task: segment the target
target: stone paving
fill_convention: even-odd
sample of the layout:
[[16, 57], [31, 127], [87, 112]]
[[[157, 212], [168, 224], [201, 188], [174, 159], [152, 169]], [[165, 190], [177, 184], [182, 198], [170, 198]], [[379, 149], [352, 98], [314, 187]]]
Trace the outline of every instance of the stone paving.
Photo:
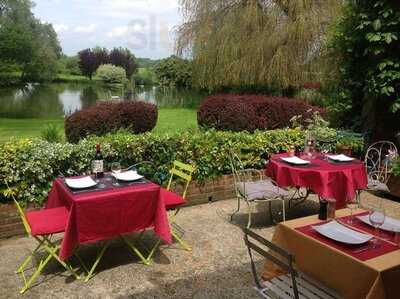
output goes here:
[[[246, 223], [245, 209], [238, 214], [233, 223], [229, 222], [229, 213], [235, 209], [236, 200], [227, 200], [213, 203], [184, 208], [178, 222], [186, 230], [185, 239], [194, 247], [192, 252], [183, 251], [176, 244], [169, 246], [163, 245], [157, 253], [153, 263], [149, 266], [142, 265], [127, 249], [122, 243], [116, 240], [107, 251], [98, 268], [98, 274], [87, 283], [76, 281], [67, 275], [57, 263], [51, 263], [39, 280], [37, 284], [22, 296], [26, 298], [259, 298], [252, 286], [252, 279], [246, 247], [244, 245], [240, 228]], [[19, 291], [22, 285], [21, 277], [13, 273], [23, 258], [35, 245], [34, 240], [27, 238], [15, 238], [0, 241], [0, 298], [20, 298]], [[272, 236], [274, 229], [267, 216], [267, 205], [260, 203], [255, 214], [254, 229], [268, 238]], [[295, 218], [318, 213], [318, 204], [314, 196], [305, 203], [289, 210], [287, 218]], [[400, 202], [384, 199], [384, 204], [388, 215], [400, 218]], [[93, 261], [97, 251], [97, 245], [87, 245], [79, 251], [85, 261]], [[362, 203], [376, 203], [380, 198], [368, 193], [363, 193]], [[153, 236], [150, 231], [146, 236], [146, 243], [153, 241]], [[258, 265], [262, 265], [262, 259], [258, 257]], [[274, 206], [275, 211], [279, 211], [279, 204]]]

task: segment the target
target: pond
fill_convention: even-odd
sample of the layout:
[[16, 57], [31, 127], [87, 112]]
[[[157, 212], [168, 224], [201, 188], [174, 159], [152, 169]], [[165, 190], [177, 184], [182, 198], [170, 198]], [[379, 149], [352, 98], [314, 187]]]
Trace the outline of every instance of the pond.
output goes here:
[[133, 89], [113, 91], [98, 84], [66, 83], [54, 83], [52, 84], [30, 84], [24, 87], [0, 89], [0, 118], [56, 118], [71, 114], [75, 111], [92, 105], [101, 100], [108, 100], [114, 98], [118, 98], [130, 100], [139, 100], [155, 104], [160, 108], [174, 108], [197, 109], [205, 95], [192, 90], [179, 90], [172, 88], [166, 88], [149, 86], [149, 87], [140, 86]]

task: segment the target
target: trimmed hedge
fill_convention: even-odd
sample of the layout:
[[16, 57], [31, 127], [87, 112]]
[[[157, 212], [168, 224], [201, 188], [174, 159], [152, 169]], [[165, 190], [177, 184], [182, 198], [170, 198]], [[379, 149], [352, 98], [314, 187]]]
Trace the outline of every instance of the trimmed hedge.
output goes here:
[[95, 135], [100, 136], [122, 129], [126, 129], [135, 134], [144, 133], [152, 130], [156, 125], [158, 114], [156, 105], [138, 101], [124, 101], [122, 102], [102, 102], [90, 107], [76, 112], [65, 119], [65, 133], [66, 137], [69, 142], [75, 143], [89, 135]]
[[265, 155], [284, 151], [293, 146], [301, 150], [304, 144], [305, 132], [297, 129], [285, 129], [270, 131], [257, 131], [253, 134], [225, 132], [220, 132], [213, 130], [205, 132], [191, 131], [169, 135], [160, 135], [148, 133], [139, 135], [134, 135], [124, 132], [120, 132], [100, 137], [90, 137], [76, 144], [64, 143], [49, 143], [40, 139], [30, 140], [23, 140], [0, 144], [0, 195], [7, 195], [4, 179], [13, 187], [13, 192], [21, 202], [33, 202], [42, 204], [46, 198], [54, 178], [61, 174], [68, 176], [86, 173], [90, 172], [90, 163], [95, 153], [95, 145], [100, 142], [107, 167], [111, 162], [120, 161], [123, 166], [128, 166], [140, 161], [153, 161], [155, 168], [147, 166], [140, 170], [156, 182], [160, 182], [162, 177], [166, 177], [173, 161], [176, 159], [197, 166], [193, 178], [200, 182], [226, 174], [231, 173], [228, 156], [230, 150], [240, 153], [245, 167], [262, 169], [265, 165]]
[[245, 131], [252, 132], [257, 129], [262, 130], [268, 130], [289, 127], [291, 118], [298, 115], [303, 115], [303, 120], [312, 117], [313, 112], [317, 111], [324, 115], [327, 113], [324, 109], [310, 105], [301, 99], [297, 99], [280, 97], [270, 97], [259, 95], [220, 94], [207, 97], [202, 103], [198, 111], [198, 122], [199, 126], [207, 128], [214, 128], [218, 130], [229, 131]]

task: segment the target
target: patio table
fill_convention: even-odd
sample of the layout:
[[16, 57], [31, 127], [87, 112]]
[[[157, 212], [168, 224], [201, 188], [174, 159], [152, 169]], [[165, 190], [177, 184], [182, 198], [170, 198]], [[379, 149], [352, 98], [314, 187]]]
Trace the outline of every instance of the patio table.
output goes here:
[[168, 243], [172, 242], [170, 227], [165, 206], [166, 197], [173, 196], [177, 196], [170, 192], [151, 182], [114, 187], [110, 182], [106, 189], [73, 193], [66, 185], [63, 179], [57, 178], [53, 183], [46, 206], [46, 208], [52, 208], [64, 206], [69, 210], [69, 214], [66, 229], [59, 254], [61, 259], [64, 260], [71, 256], [74, 250], [78, 245], [108, 239], [148, 228], [153, 228], [156, 234], [163, 240]]
[[[295, 265], [297, 269], [336, 291], [345, 298], [357, 299], [364, 298], [378, 299], [383, 298], [399, 298], [400, 292], [400, 248], [393, 241], [394, 237], [388, 240], [382, 239], [380, 248], [363, 250], [365, 245], [347, 245], [333, 241], [320, 235], [309, 227], [322, 222], [315, 215], [281, 223], [277, 225], [273, 238], [273, 243], [287, 250], [295, 256]], [[371, 228], [357, 220], [353, 226], [360, 231], [371, 232]], [[337, 216], [343, 221], [351, 212], [347, 209], [337, 211]], [[271, 264], [266, 262], [263, 277], [267, 279], [271, 274]], [[355, 213], [363, 213], [363, 210], [359, 210]]]
[[336, 209], [344, 208], [346, 204], [346, 199], [351, 199], [355, 197], [357, 190], [362, 190], [366, 188], [368, 182], [366, 170], [364, 164], [358, 160], [351, 162], [332, 162], [318, 158], [311, 160], [310, 165], [299, 166], [295, 166], [285, 162], [279, 158], [288, 156], [285, 154], [272, 155], [266, 169], [266, 175], [274, 179], [280, 187], [303, 187], [311, 190], [322, 198], [332, 198], [336, 199]]

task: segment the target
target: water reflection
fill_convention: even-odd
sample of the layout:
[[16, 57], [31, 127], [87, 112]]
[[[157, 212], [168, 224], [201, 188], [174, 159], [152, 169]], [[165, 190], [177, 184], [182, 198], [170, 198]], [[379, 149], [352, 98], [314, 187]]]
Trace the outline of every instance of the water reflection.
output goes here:
[[170, 88], [148, 87], [136, 87], [135, 89], [113, 90], [97, 85], [91, 84], [82, 84], [72, 83], [70, 84], [57, 84], [35, 85], [31, 84], [21, 88], [8, 88], [0, 89], [0, 117], [15, 118], [51, 118], [61, 117], [83, 108], [88, 107], [100, 100], [107, 100], [113, 97], [117, 97], [129, 100], [140, 100], [155, 104], [162, 108], [177, 108], [196, 109], [205, 95], [189, 90], [178, 90]]

